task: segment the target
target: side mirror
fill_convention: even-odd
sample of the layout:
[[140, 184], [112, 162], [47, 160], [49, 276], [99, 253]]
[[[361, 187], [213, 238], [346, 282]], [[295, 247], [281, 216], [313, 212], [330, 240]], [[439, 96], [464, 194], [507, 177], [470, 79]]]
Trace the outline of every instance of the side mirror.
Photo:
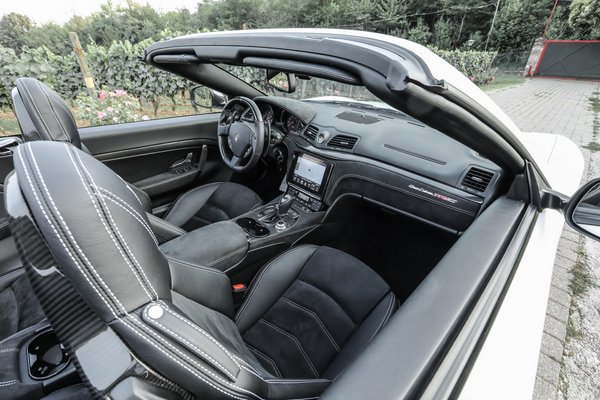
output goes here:
[[198, 107], [211, 109], [214, 108], [223, 108], [227, 102], [227, 98], [224, 94], [204, 86], [198, 85], [200, 86], [195, 86], [190, 89], [190, 98], [193, 105]]
[[294, 74], [286, 73], [279, 71], [275, 70], [267, 69], [267, 86], [268, 86], [280, 92], [289, 93], [295, 92], [296, 86], [296, 79]]
[[568, 224], [577, 231], [600, 241], [600, 179], [594, 179], [583, 186], [578, 190], [568, 202], [565, 212], [565, 217]]

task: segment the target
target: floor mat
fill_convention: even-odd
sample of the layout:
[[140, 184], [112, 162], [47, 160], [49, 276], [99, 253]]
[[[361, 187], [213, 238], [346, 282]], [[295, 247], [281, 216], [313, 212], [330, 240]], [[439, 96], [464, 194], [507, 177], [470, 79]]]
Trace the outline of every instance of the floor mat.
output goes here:
[[369, 208], [362, 208], [352, 216], [345, 227], [328, 245], [337, 248], [358, 258], [369, 266], [385, 279], [401, 302], [407, 298], [428, 274], [455, 242], [458, 236], [409, 217]]

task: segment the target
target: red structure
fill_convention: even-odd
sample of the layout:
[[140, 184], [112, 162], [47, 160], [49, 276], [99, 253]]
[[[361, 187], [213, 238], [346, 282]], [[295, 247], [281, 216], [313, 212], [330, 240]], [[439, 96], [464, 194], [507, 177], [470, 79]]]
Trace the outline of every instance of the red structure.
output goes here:
[[600, 40], [545, 40], [542, 51], [533, 72], [533, 76], [561, 77], [579, 79], [600, 79]]

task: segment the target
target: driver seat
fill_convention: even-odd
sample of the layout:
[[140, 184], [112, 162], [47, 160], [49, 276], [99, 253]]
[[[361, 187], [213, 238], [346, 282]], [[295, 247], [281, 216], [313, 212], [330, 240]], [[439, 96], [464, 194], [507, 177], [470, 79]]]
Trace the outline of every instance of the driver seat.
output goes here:
[[[212, 223], [231, 219], [243, 214], [262, 204], [261, 198], [252, 190], [242, 185], [231, 182], [216, 182], [197, 187], [184, 193], [174, 202], [161, 221], [157, 217], [152, 218], [154, 224], [161, 224], [161, 231], [170, 230], [170, 238]], [[20, 125], [24, 141], [48, 140], [70, 143], [89, 154], [90, 152], [81, 141], [75, 119], [66, 102], [51, 88], [34, 78], [18, 78], [12, 96], [16, 116]], [[145, 192], [128, 183], [128, 187], [132, 190], [147, 213], [152, 214], [151, 200]]]

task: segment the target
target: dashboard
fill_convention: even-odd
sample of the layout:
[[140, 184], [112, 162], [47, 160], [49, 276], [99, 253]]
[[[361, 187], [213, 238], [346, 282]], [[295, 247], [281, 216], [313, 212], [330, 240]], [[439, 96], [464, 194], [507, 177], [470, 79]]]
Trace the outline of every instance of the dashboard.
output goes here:
[[[268, 126], [269, 144], [271, 148], [284, 147], [288, 156], [286, 182], [296, 197], [301, 196], [306, 206], [313, 211], [329, 206], [340, 196], [350, 193], [366, 197], [456, 231], [463, 231], [482, 210], [498, 195], [502, 185], [503, 171], [491, 161], [455, 140], [407, 115], [383, 105], [364, 102], [340, 101], [331, 98], [299, 101], [287, 98], [262, 96], [254, 98]], [[241, 118], [254, 119], [247, 109]]]

